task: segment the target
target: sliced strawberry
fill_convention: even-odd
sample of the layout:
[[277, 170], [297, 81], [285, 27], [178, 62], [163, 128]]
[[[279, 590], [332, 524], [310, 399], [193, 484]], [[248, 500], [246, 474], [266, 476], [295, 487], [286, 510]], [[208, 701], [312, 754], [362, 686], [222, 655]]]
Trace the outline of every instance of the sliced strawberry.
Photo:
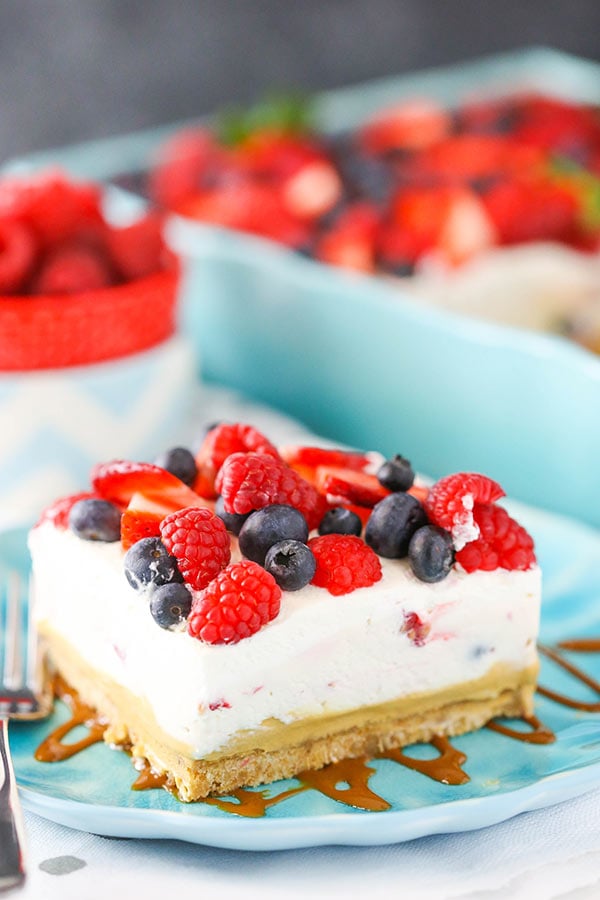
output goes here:
[[423, 504], [429, 493], [429, 488], [424, 486], [414, 485], [414, 484], [408, 489], [407, 493], [413, 496]]
[[292, 467], [301, 466], [314, 469], [318, 466], [333, 466], [362, 471], [368, 468], [372, 461], [368, 454], [355, 451], [349, 451], [335, 448], [331, 449], [315, 446], [289, 445], [278, 448], [282, 459]]
[[451, 114], [430, 100], [413, 100], [385, 110], [361, 129], [360, 142], [367, 152], [379, 154], [401, 149], [412, 150], [420, 150], [444, 138], [450, 131], [452, 123]]
[[319, 466], [316, 471], [316, 486], [321, 493], [326, 495], [330, 503], [333, 498], [339, 498], [361, 506], [371, 507], [389, 495], [390, 491], [381, 485], [376, 476], [359, 471], [330, 466]]
[[207, 506], [206, 501], [176, 477], [158, 466], [152, 464], [126, 461], [115, 461], [96, 465], [93, 469], [91, 479], [94, 490], [103, 498], [122, 506], [128, 506], [134, 494], [141, 493], [151, 500], [169, 505], [171, 511], [190, 506]]
[[349, 207], [339, 217], [333, 226], [321, 239], [317, 246], [316, 255], [318, 259], [329, 264], [364, 272], [373, 272], [375, 267], [375, 249], [380, 221], [379, 213], [370, 202], [361, 202]]
[[475, 255], [494, 245], [497, 241], [497, 233], [491, 218], [482, 202], [474, 191], [463, 189], [449, 199], [446, 217], [438, 242], [438, 249], [450, 265], [458, 265]]
[[123, 514], [121, 518], [121, 543], [123, 550], [127, 550], [138, 541], [144, 538], [160, 536], [160, 524], [165, 515], [128, 508]]
[[341, 198], [342, 186], [340, 178], [332, 164], [325, 160], [315, 160], [304, 166], [287, 180], [283, 186], [283, 201], [288, 210], [295, 216], [309, 221], [320, 217], [332, 209]]

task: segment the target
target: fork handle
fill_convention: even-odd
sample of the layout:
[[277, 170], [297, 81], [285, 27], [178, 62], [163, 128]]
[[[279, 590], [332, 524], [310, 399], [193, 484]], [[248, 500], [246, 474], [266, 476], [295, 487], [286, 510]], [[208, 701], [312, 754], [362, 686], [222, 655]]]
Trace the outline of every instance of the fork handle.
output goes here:
[[0, 892], [16, 886], [23, 882], [25, 875], [22, 848], [22, 826], [21, 813], [14, 774], [8, 744], [8, 722], [4, 718], [0, 720]]

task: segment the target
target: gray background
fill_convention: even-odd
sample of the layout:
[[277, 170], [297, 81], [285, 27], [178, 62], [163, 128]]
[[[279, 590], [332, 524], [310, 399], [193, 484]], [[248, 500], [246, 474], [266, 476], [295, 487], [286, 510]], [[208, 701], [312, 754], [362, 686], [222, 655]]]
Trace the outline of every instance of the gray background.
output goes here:
[[133, 130], [197, 115], [229, 102], [252, 100], [268, 87], [324, 88], [529, 45], [547, 45], [600, 60], [600, 0], [391, 0], [87, 0], [0, 0], [0, 162], [26, 151]]

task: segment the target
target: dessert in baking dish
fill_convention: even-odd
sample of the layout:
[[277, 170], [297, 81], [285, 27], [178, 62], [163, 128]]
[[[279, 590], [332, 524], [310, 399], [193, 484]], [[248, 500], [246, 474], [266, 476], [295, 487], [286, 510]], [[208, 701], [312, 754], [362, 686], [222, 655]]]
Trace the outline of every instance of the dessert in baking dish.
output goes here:
[[480, 474], [455, 473], [425, 488], [405, 459], [310, 447], [277, 448], [250, 425], [219, 425], [210, 431], [196, 457], [178, 447], [155, 464], [116, 462], [95, 466], [89, 493], [63, 499], [47, 510], [29, 536], [36, 587], [36, 616], [56, 670], [107, 720], [106, 741], [130, 747], [133, 756], [147, 760], [185, 802], [286, 777], [339, 760], [478, 728], [497, 715], [530, 715], [538, 666], [536, 648], [540, 606], [540, 578], [531, 537], [497, 503], [503, 492], [496, 483]]
[[572, 324], [597, 297], [600, 280], [600, 218], [597, 200], [600, 190], [600, 114], [597, 107], [534, 94], [518, 94], [445, 109], [432, 101], [402, 102], [344, 134], [325, 135], [288, 107], [259, 115], [251, 110], [232, 126], [190, 130], [176, 135], [162, 147], [150, 177], [149, 192], [160, 204], [188, 218], [240, 230], [277, 241], [324, 263], [398, 279], [403, 290], [420, 301], [509, 324], [567, 334], [589, 346], [594, 343]]
[[99, 455], [143, 455], [154, 452], [160, 429], [178, 430], [194, 381], [192, 350], [176, 331], [178, 264], [163, 242], [161, 216], [138, 214], [117, 225], [105, 211], [104, 195], [98, 185], [78, 182], [55, 170], [32, 174], [7, 177], [0, 180], [0, 516], [3, 525], [34, 521], [40, 507], [58, 494], [74, 490], [87, 479], [90, 466]]

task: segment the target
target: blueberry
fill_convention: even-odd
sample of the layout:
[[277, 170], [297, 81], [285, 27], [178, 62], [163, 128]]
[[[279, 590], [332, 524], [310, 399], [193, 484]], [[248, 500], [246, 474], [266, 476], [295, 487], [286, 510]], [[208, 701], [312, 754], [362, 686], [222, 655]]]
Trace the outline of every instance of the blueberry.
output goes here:
[[272, 545], [283, 540], [296, 540], [305, 543], [308, 538], [308, 525], [303, 515], [298, 510], [288, 505], [274, 504], [251, 513], [239, 532], [239, 546], [242, 553], [246, 558], [263, 565], [265, 560], [266, 553]]
[[182, 582], [183, 578], [178, 568], [176, 559], [169, 554], [159, 538], [149, 537], [136, 542], [127, 552], [124, 559], [125, 574], [132, 587], [139, 590], [151, 584], [157, 586], [163, 585], [173, 582]]
[[240, 530], [242, 526], [247, 519], [250, 513], [242, 514], [230, 513], [226, 511], [224, 507], [223, 499], [220, 495], [216, 500], [214, 512], [222, 520], [227, 530], [235, 535], [239, 535]]
[[197, 468], [194, 456], [188, 449], [181, 447], [176, 447], [166, 451], [158, 456], [154, 463], [177, 477], [188, 486], [192, 486], [197, 476]]
[[305, 543], [295, 540], [285, 540], [272, 545], [268, 551], [265, 558], [264, 567], [274, 578], [281, 589], [287, 591], [295, 591], [300, 589], [310, 582], [316, 572], [316, 561], [314, 555]]
[[188, 618], [191, 609], [192, 597], [185, 585], [180, 583], [168, 583], [158, 587], [152, 592], [150, 600], [150, 611], [157, 624], [166, 629], [173, 628]]
[[77, 502], [73, 505], [69, 513], [69, 527], [80, 538], [92, 541], [117, 542], [120, 538], [121, 513], [117, 506], [108, 501], [97, 499], [85, 499]]
[[355, 513], [343, 507], [335, 507], [329, 510], [325, 514], [318, 527], [318, 531], [320, 535], [331, 534], [340, 534], [360, 536], [362, 529], [362, 522], [359, 516]]
[[415, 474], [409, 461], [397, 453], [393, 458], [385, 461], [381, 466], [377, 472], [377, 477], [380, 483], [388, 489], [395, 492], [400, 491], [406, 491], [413, 485]]
[[450, 573], [454, 560], [454, 549], [451, 535], [448, 531], [433, 525], [427, 525], [420, 528], [415, 532], [410, 540], [408, 551], [408, 557], [413, 572], [419, 580], [430, 583], [434, 583], [442, 580]]
[[407, 556], [409, 543], [412, 536], [417, 529], [427, 524], [427, 519], [424, 509], [417, 499], [406, 493], [394, 493], [379, 502], [374, 508], [367, 522], [365, 533], [365, 541], [378, 555], [388, 558], [401, 558]]

